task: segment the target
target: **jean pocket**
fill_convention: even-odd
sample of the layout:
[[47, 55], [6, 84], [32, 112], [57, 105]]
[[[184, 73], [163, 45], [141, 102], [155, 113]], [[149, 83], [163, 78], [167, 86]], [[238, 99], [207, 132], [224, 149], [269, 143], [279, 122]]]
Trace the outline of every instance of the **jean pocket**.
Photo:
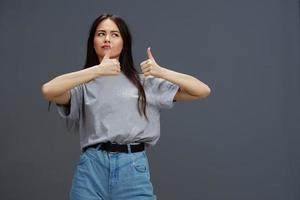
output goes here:
[[85, 157], [92, 160], [94, 160], [98, 157], [97, 156], [96, 154], [100, 151], [95, 148], [89, 148], [83, 153], [87, 156]]
[[136, 171], [142, 173], [148, 173], [149, 168], [148, 163], [148, 161], [146, 155], [144, 151], [137, 153], [133, 153], [133, 165]]
[[79, 164], [79, 166], [84, 164], [88, 159], [86, 156], [86, 153], [82, 153], [79, 158], [78, 166]]

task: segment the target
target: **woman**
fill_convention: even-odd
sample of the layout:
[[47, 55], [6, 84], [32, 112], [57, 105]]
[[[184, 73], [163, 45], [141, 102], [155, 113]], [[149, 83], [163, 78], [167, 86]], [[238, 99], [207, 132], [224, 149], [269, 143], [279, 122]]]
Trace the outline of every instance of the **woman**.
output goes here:
[[138, 73], [134, 66], [132, 56], [131, 35], [125, 21], [118, 16], [109, 14], [104, 14], [95, 19], [91, 27], [88, 41], [86, 63], [84, 69], [78, 71], [65, 74], [56, 77], [42, 86], [43, 97], [50, 102], [55, 102], [59, 113], [68, 123], [68, 128], [80, 133], [80, 145], [82, 152], [74, 175], [70, 192], [70, 199], [119, 199], [125, 200], [144, 199], [156, 199], [150, 179], [149, 165], [145, 147], [154, 146], [159, 139], [160, 131], [160, 109], [171, 108], [176, 100], [185, 100], [206, 98], [210, 93], [210, 88], [205, 84], [192, 76], [176, 72], [160, 66], [155, 60], [149, 47], [147, 51], [148, 59], [140, 63], [142, 74]]

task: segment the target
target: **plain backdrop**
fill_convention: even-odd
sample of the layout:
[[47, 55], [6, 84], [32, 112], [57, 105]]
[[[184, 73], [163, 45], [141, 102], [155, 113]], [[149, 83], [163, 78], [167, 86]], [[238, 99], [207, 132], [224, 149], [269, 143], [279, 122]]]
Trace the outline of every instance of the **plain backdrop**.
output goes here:
[[172, 70], [191, 75], [209, 85], [212, 91], [209, 97], [202, 100], [178, 101], [172, 109], [161, 111], [161, 136], [159, 142], [152, 148], [147, 150], [154, 190], [159, 200], [200, 200], [300, 200], [300, 194], [300, 115], [299, 0], [203, 0], [199, 1], [185, 0], [154, 1], [132, 0], [88, 0], [41, 1], [29, 0], [0, 0], [0, 83], [1, 93], [0, 104], [1, 108], [0, 151], [0, 199], [7, 200], [29, 199], [34, 200], [67, 199], [73, 174], [80, 154], [79, 137], [66, 131], [65, 122], [58, 114], [54, 105], [47, 112], [47, 103], [41, 96], [41, 85], [59, 75], [82, 69], [85, 60], [88, 32], [92, 21], [102, 13], [113, 13], [122, 16], [128, 24], [133, 36], [133, 54], [136, 67], [140, 72], [140, 62], [147, 59], [146, 48], [151, 45], [153, 54], [158, 64]]

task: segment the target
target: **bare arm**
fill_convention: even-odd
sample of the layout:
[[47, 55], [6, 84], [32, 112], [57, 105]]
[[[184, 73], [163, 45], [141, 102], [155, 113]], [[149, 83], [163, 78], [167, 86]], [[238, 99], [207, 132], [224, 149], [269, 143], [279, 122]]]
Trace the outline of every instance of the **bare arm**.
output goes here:
[[157, 77], [162, 78], [168, 81], [176, 84], [179, 85], [180, 89], [179, 89], [174, 97], [173, 101], [178, 100], [191, 100], [205, 98], [210, 95], [211, 91], [211, 90], [208, 85], [207, 85], [193, 76], [187, 74], [181, 73], [162, 67], [157, 64], [151, 52], [150, 48], [148, 48], [147, 51], [148, 59], [144, 61], [140, 64], [141, 66], [142, 72], [146, 75], [144, 76], [152, 75]]
[[69, 104], [71, 96], [70, 90], [76, 86], [89, 81], [99, 76], [112, 75], [118, 75], [120, 72], [120, 62], [116, 59], [110, 59], [110, 51], [107, 51], [100, 64], [81, 70], [61, 75], [44, 84], [41, 89], [44, 98], [49, 101], [52, 101], [59, 104]]
[[211, 91], [210, 87], [198, 79], [190, 75], [182, 73], [177, 72], [166, 68], [162, 68], [160, 75], [160, 77], [167, 80], [180, 86], [180, 90], [175, 94], [174, 100], [189, 100], [202, 99], [207, 97], [210, 95]]
[[56, 77], [43, 85], [41, 89], [42, 91], [43, 96], [46, 100], [54, 102], [60, 104], [68, 104], [70, 99], [70, 89], [76, 86], [89, 81], [101, 75], [101, 71], [99, 65], [95, 65], [95, 66], [81, 70], [64, 74]]

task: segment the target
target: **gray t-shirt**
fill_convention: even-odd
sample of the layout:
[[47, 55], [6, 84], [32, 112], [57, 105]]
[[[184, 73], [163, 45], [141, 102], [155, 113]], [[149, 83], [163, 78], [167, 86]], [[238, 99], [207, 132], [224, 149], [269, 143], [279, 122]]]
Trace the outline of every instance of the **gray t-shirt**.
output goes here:
[[160, 109], [169, 109], [173, 107], [175, 103], [174, 97], [179, 87], [179, 86], [164, 79], [152, 76], [144, 76], [144, 74], [139, 74], [146, 95], [147, 103], [146, 111], [149, 121], [145, 119], [144, 115], [140, 115], [137, 108], [138, 90], [122, 72], [116, 75], [98, 77], [86, 83], [81, 84], [71, 89], [71, 99], [69, 105], [62, 105], [56, 104], [59, 115], [66, 119], [68, 131], [74, 131], [80, 134], [80, 147], [82, 148], [89, 145], [101, 142], [105, 142], [109, 141], [113, 143], [123, 144], [145, 142], [146, 147], [154, 146], [157, 142], [160, 136]]

